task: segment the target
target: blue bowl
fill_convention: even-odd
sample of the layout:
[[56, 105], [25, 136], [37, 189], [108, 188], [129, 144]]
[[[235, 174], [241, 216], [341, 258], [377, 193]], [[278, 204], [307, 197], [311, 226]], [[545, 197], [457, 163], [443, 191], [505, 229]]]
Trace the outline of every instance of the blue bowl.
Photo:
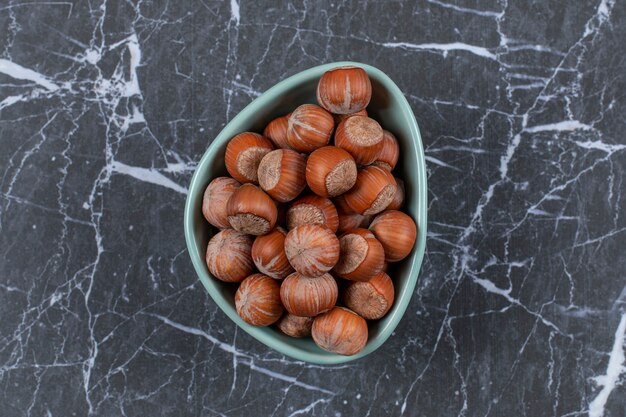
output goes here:
[[[269, 347], [298, 360], [320, 364], [336, 364], [358, 359], [374, 351], [384, 343], [394, 330], [405, 313], [416, 284], [425, 249], [427, 218], [427, 183], [424, 154], [419, 128], [410, 106], [400, 89], [388, 76], [378, 69], [368, 65], [352, 62], [337, 62], [308, 69], [278, 83], [243, 109], [217, 136], [208, 148], [197, 166], [189, 187], [184, 216], [184, 227], [188, 250], [195, 269], [202, 283], [212, 298], [230, 319], [246, 332]], [[316, 103], [316, 86], [321, 75], [327, 71], [342, 66], [359, 66], [367, 72], [372, 82], [372, 98], [367, 110], [369, 115], [397, 137], [401, 148], [400, 158], [394, 174], [405, 181], [406, 192], [405, 211], [415, 220], [418, 230], [417, 241], [410, 255], [402, 261], [391, 264], [388, 272], [395, 285], [395, 303], [383, 319], [369, 323], [369, 339], [364, 349], [356, 355], [344, 356], [322, 350], [309, 338], [299, 339], [286, 336], [273, 327], [255, 327], [246, 323], [237, 315], [234, 302], [234, 294], [238, 285], [221, 282], [213, 277], [208, 270], [205, 261], [205, 251], [213, 230], [203, 217], [201, 210], [204, 189], [213, 178], [227, 175], [224, 160], [226, 145], [233, 136], [244, 131], [261, 132], [268, 122], [291, 111], [301, 104]]]

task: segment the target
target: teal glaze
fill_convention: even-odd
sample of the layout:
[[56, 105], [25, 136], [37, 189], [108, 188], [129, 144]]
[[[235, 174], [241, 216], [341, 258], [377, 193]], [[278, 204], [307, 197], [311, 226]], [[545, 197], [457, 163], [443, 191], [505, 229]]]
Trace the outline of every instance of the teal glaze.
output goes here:
[[[277, 84], [252, 102], [227, 124], [207, 149], [197, 167], [190, 184], [184, 214], [184, 226], [187, 245], [191, 259], [200, 280], [212, 298], [231, 320], [249, 334], [269, 347], [298, 360], [320, 364], [337, 364], [354, 360], [370, 354], [384, 343], [398, 325], [407, 308], [416, 284], [426, 244], [427, 206], [427, 183], [423, 148], [419, 128], [410, 106], [400, 89], [385, 73], [371, 66], [353, 62], [339, 62], [318, 66], [299, 73]], [[317, 347], [310, 338], [296, 339], [284, 335], [272, 327], [264, 328], [250, 326], [237, 315], [234, 304], [234, 295], [237, 285], [224, 283], [212, 277], [205, 264], [205, 251], [212, 229], [203, 217], [201, 210], [203, 193], [210, 180], [218, 176], [227, 175], [224, 162], [224, 154], [227, 143], [235, 134], [246, 131], [261, 131], [272, 118], [284, 115], [303, 103], [316, 103], [315, 90], [320, 76], [330, 69], [347, 65], [359, 66], [366, 70], [372, 82], [373, 92], [371, 102], [367, 109], [369, 114], [381, 123], [382, 127], [395, 134], [399, 141], [401, 150], [399, 162], [394, 174], [405, 181], [406, 193], [405, 211], [413, 217], [418, 227], [418, 238], [412, 253], [402, 261], [390, 265], [389, 274], [394, 281], [396, 294], [393, 307], [382, 320], [370, 323], [369, 340], [364, 350], [354, 356], [343, 356], [327, 352]], [[396, 337], [407, 337], [399, 333]]]

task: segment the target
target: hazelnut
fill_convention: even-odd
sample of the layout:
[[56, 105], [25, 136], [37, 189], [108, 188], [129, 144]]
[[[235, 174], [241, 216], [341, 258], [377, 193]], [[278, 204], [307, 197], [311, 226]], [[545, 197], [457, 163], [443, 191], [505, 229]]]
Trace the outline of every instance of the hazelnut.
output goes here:
[[279, 202], [286, 202], [292, 200], [300, 194], [306, 186], [305, 169], [306, 171], [306, 158], [298, 152], [287, 149], [279, 149], [270, 152], [265, 155], [258, 166], [258, 178], [261, 188], [271, 196], [275, 200]]
[[267, 234], [262, 236], [257, 236], [252, 245], [251, 253], [252, 259], [258, 270], [262, 273], [274, 279], [282, 279], [294, 271], [287, 258], [284, 249], [284, 243], [286, 235], [286, 231], [279, 226]]
[[405, 190], [404, 181], [394, 176], [397, 186], [396, 191], [393, 197], [392, 202], [388, 205], [387, 210], [399, 210], [403, 206], [405, 198]]
[[393, 199], [397, 186], [394, 178], [389, 171], [375, 166], [369, 166], [360, 170], [357, 176], [357, 180], [355, 185], [349, 192], [345, 194], [345, 201], [352, 210], [360, 214], [376, 214], [383, 211], [390, 204]]
[[317, 88], [317, 100], [319, 104], [331, 113], [340, 114], [348, 114], [355, 113], [367, 107], [370, 101], [372, 93], [372, 88], [370, 80], [367, 74], [363, 69], [358, 67], [347, 66], [330, 70], [323, 74], [320, 79]]
[[287, 141], [288, 116], [283, 116], [275, 119], [270, 122], [266, 127], [263, 132], [263, 136], [264, 136], [270, 139], [276, 148], [291, 149]]
[[218, 279], [225, 282], [239, 282], [252, 272], [254, 265], [251, 256], [252, 238], [245, 234], [232, 229], [225, 229], [213, 236], [210, 240], [207, 246], [206, 257], [206, 261], [209, 272]]
[[384, 250], [382, 245], [374, 236], [371, 232], [366, 229], [354, 229], [344, 234], [339, 238], [340, 246], [340, 256], [338, 261], [333, 270], [339, 277], [355, 281], [367, 281], [377, 274], [381, 272], [384, 264], [385, 256]]
[[241, 184], [233, 178], [227, 177], [218, 177], [211, 181], [204, 192], [202, 207], [202, 212], [207, 221], [212, 225], [220, 229], [230, 228], [227, 216], [227, 202], [230, 197]]
[[335, 305], [338, 297], [338, 288], [335, 279], [329, 274], [324, 274], [318, 277], [310, 277], [302, 275], [296, 272], [288, 276], [282, 283], [280, 290], [280, 296], [283, 304], [288, 312], [297, 316], [308, 317], [313, 317], [329, 310]]
[[338, 226], [338, 216], [336, 208], [330, 200], [316, 195], [308, 195], [295, 200], [288, 209], [286, 217], [287, 227], [290, 230], [300, 225], [309, 224], [315, 224], [324, 225], [336, 233]]
[[338, 261], [340, 248], [338, 239], [330, 229], [324, 226], [307, 224], [298, 226], [288, 232], [285, 241], [285, 251], [290, 263], [298, 273], [311, 277], [316, 277], [324, 274], [332, 269]]
[[335, 121], [336, 126], [337, 125], [347, 118], [353, 116], [368, 116], [366, 109], [363, 109], [359, 111], [354, 113], [348, 114], [333, 114], [334, 119]]
[[280, 286], [278, 282], [267, 276], [262, 274], [252, 274], [243, 280], [235, 294], [235, 304], [238, 315], [247, 323], [254, 326], [268, 326], [276, 322], [281, 316], [284, 310], [280, 298]]
[[344, 149], [352, 155], [357, 163], [361, 165], [367, 165], [373, 163], [383, 148], [383, 130], [379, 124], [375, 120], [365, 116], [352, 116], [341, 122], [337, 127], [335, 135], [335, 145]]
[[340, 148], [332, 146], [326, 146], [313, 151], [310, 155], [306, 164], [306, 181], [310, 189], [316, 194], [323, 197], [334, 197], [344, 193], [350, 189], [355, 184], [357, 175], [357, 167], [354, 158], [346, 151]]
[[310, 336], [311, 332], [311, 328], [313, 323], [314, 317], [304, 317], [296, 316], [286, 312], [276, 324], [280, 331], [289, 336], [298, 338]]
[[365, 347], [368, 337], [368, 329], [366, 321], [356, 313], [344, 307], [335, 307], [331, 310], [315, 318], [312, 328], [312, 336], [315, 343], [322, 349], [335, 353], [343, 355], [353, 355], [359, 352]]
[[233, 137], [227, 145], [225, 155], [225, 162], [227, 170], [233, 178], [242, 183], [258, 183], [258, 178], [257, 174], [258, 166], [262, 158], [268, 153], [273, 150], [273, 146], [270, 140], [258, 134], [250, 132], [244, 132]]
[[337, 232], [339, 233], [343, 233], [350, 230], [360, 228], [367, 228], [372, 220], [373, 216], [369, 215], [361, 215], [357, 213], [345, 214], [339, 212], [339, 224]]
[[235, 191], [229, 200], [227, 206], [228, 220], [233, 228], [244, 233], [255, 235], [263, 235], [268, 233], [274, 226], [277, 220], [277, 207], [273, 200], [264, 192], [259, 188], [251, 184], [244, 184]]
[[381, 318], [387, 314], [393, 303], [394, 299], [394, 287], [392, 282], [388, 275], [384, 272], [380, 272], [366, 282], [351, 282], [345, 289], [343, 293], [343, 299], [346, 306], [367, 320], [376, 320]]
[[355, 212], [347, 203], [345, 199], [345, 194], [344, 194], [337, 197], [332, 200], [339, 214], [354, 214]]
[[320, 147], [327, 145], [330, 139], [334, 126], [334, 121], [331, 115], [319, 106], [309, 104], [305, 104], [298, 107], [291, 115], [288, 122], [287, 139], [289, 146], [298, 151], [305, 152], [311, 152]]
[[417, 228], [415, 223], [411, 217], [401, 211], [391, 210], [382, 213], [375, 217], [370, 226], [369, 229], [381, 243], [385, 252], [385, 257], [388, 262], [395, 262], [404, 259], [411, 251], [414, 245], [417, 235]]
[[388, 131], [383, 130], [383, 135], [382, 146], [377, 156], [372, 164], [386, 169], [392, 171], [395, 167], [399, 158], [400, 151], [398, 142], [394, 135]]

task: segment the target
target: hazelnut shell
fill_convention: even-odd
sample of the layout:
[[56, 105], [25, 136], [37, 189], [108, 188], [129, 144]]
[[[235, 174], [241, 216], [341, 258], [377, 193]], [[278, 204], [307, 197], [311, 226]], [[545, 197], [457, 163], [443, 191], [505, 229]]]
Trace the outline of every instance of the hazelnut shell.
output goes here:
[[254, 267], [251, 255], [252, 239], [250, 236], [232, 229], [226, 229], [221, 231], [212, 237], [207, 245], [206, 258], [206, 262], [210, 273], [219, 280], [226, 282], [240, 282], [251, 273]]
[[359, 352], [365, 347], [368, 337], [368, 328], [367, 323], [364, 319], [354, 312], [343, 307], [335, 307], [331, 310], [315, 318], [312, 328], [312, 336], [315, 343], [324, 350], [343, 355], [353, 355]]
[[270, 122], [266, 127], [263, 132], [263, 136], [264, 136], [270, 139], [276, 148], [291, 149], [287, 141], [288, 116], [283, 116], [275, 119]]
[[261, 188], [275, 200], [279, 202], [285, 202], [293, 200], [303, 191], [306, 186], [305, 169], [306, 171], [306, 158], [298, 152], [288, 149], [279, 149], [270, 152], [265, 155], [259, 164], [258, 169], [258, 178]]
[[405, 188], [404, 181], [394, 176], [397, 186], [396, 191], [391, 202], [387, 207], [386, 210], [399, 210], [403, 207], [405, 198]]
[[220, 229], [230, 228], [227, 216], [227, 202], [230, 197], [241, 184], [233, 178], [227, 177], [219, 177], [212, 180], [207, 187], [203, 195], [202, 212], [207, 221], [212, 225]]
[[321, 77], [318, 84], [316, 93], [318, 103], [328, 111], [335, 114], [348, 114], [355, 113], [366, 108], [371, 99], [372, 92], [372, 88], [370, 80], [367, 74], [362, 68], [349, 66], [345, 66], [327, 71]]
[[394, 288], [393, 283], [389, 276], [384, 272], [380, 272], [374, 276], [367, 282], [352, 282], [347, 286], [343, 292], [343, 301], [346, 306], [367, 320], [375, 320], [380, 319], [385, 316], [393, 304], [394, 298]]
[[361, 215], [357, 213], [345, 214], [339, 213], [339, 224], [337, 232], [339, 233], [343, 233], [353, 229], [362, 228], [367, 228], [374, 216], [368, 215]]
[[385, 252], [385, 259], [389, 262], [397, 262], [409, 255], [415, 243], [417, 235], [417, 228], [415, 223], [411, 217], [402, 212], [394, 210], [390, 210], [382, 213], [375, 217], [370, 225], [369, 229], [381, 243]]
[[342, 121], [337, 127], [335, 134], [335, 145], [344, 149], [353, 156], [357, 164], [364, 165], [372, 164], [376, 159], [383, 147], [383, 130], [379, 124], [373, 119], [366, 116], [352, 116]]
[[344, 193], [350, 189], [355, 184], [357, 175], [357, 167], [354, 158], [346, 151], [340, 148], [333, 146], [326, 146], [313, 151], [309, 157], [306, 164], [306, 181], [310, 189], [316, 194], [323, 197], [334, 197]]
[[386, 209], [393, 199], [397, 186], [394, 178], [390, 172], [382, 168], [374, 166], [369, 166], [360, 170], [357, 176], [357, 180], [355, 185], [349, 192], [344, 195], [346, 204], [355, 212], [366, 215], [376, 214]]
[[283, 279], [294, 271], [289, 262], [286, 256], [284, 248], [284, 243], [286, 235], [286, 231], [279, 226], [267, 234], [262, 236], [257, 236], [252, 245], [251, 252], [252, 259], [255, 265], [260, 272], [274, 279]]
[[290, 230], [300, 225], [307, 224], [315, 224], [324, 225], [336, 233], [339, 223], [338, 214], [334, 205], [329, 199], [315, 195], [308, 195], [295, 200], [287, 211], [286, 217], [287, 227]]
[[282, 315], [284, 310], [280, 298], [280, 286], [278, 282], [267, 276], [262, 274], [252, 274], [243, 280], [235, 294], [234, 300], [237, 313], [247, 323], [254, 326], [268, 326], [279, 320]]
[[382, 244], [378, 241], [370, 231], [366, 229], [355, 229], [345, 233], [339, 238], [340, 244], [340, 258], [333, 270], [335, 274], [342, 278], [355, 281], [367, 281], [377, 274], [381, 272], [384, 265], [385, 255]]
[[251, 184], [244, 184], [236, 190], [230, 198], [227, 205], [228, 220], [232, 227], [241, 232], [254, 235], [264, 235], [274, 228], [277, 220], [277, 208], [275, 202], [264, 192], [259, 188]]
[[388, 131], [383, 130], [383, 135], [382, 146], [377, 156], [372, 164], [386, 169], [391, 172], [395, 167], [398, 161], [400, 151], [398, 142], [394, 135]]
[[280, 331], [289, 336], [297, 338], [307, 337], [311, 335], [311, 330], [314, 318], [310, 317], [306, 317], [296, 316], [286, 312], [276, 324]]
[[297, 273], [293, 273], [286, 278], [282, 283], [280, 290], [280, 294], [282, 302], [288, 312], [297, 316], [306, 317], [313, 317], [329, 310], [335, 305], [338, 297], [338, 288], [335, 279], [329, 274], [324, 274], [318, 277], [310, 277]]
[[322, 108], [318, 106], [310, 104], [305, 104], [298, 107], [291, 115], [288, 122], [287, 139], [288, 144], [294, 149], [301, 152], [311, 152], [320, 147], [327, 145], [330, 140], [334, 127], [334, 121], [331, 114]]
[[233, 137], [227, 145], [225, 155], [225, 162], [227, 170], [231, 177], [242, 183], [258, 183], [258, 176], [257, 174], [258, 166], [262, 158], [273, 149], [272, 141], [256, 133], [248, 132], [243, 132]]
[[347, 203], [345, 199], [345, 194], [339, 195], [341, 196], [336, 197], [332, 200], [339, 214], [354, 214], [355, 212]]
[[290, 263], [297, 272], [310, 277], [316, 277], [324, 274], [332, 269], [338, 261], [340, 248], [338, 239], [334, 233], [328, 227], [317, 225], [300, 225], [291, 230], [287, 235], [285, 241], [285, 252]]

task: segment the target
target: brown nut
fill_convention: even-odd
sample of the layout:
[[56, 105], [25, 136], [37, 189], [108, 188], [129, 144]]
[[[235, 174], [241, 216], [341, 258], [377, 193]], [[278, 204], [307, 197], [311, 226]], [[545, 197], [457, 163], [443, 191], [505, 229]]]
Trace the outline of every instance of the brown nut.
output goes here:
[[385, 255], [382, 244], [377, 240], [371, 232], [366, 229], [354, 229], [345, 233], [339, 238], [340, 246], [340, 258], [333, 270], [335, 274], [342, 278], [355, 281], [367, 281], [377, 274], [381, 272], [384, 265]]
[[251, 253], [252, 259], [258, 270], [262, 273], [274, 279], [283, 279], [294, 271], [289, 262], [286, 256], [284, 248], [284, 243], [286, 235], [286, 231], [279, 226], [267, 234], [262, 236], [257, 236], [252, 245]]
[[288, 116], [283, 116], [275, 119], [270, 122], [266, 127], [263, 132], [263, 136], [264, 136], [270, 139], [276, 148], [291, 149], [287, 141]]
[[309, 195], [299, 198], [293, 202], [288, 210], [286, 215], [287, 227], [290, 230], [300, 225], [309, 224], [315, 224], [324, 225], [336, 233], [339, 223], [337, 210], [330, 200], [316, 195]]
[[360, 214], [370, 215], [379, 213], [386, 209], [393, 199], [397, 186], [394, 178], [389, 171], [375, 166], [369, 166], [360, 170], [357, 176], [357, 180], [355, 185], [349, 192], [345, 194], [345, 201], [352, 210]]
[[203, 195], [202, 212], [207, 221], [212, 225], [220, 229], [231, 228], [227, 216], [227, 202], [230, 197], [241, 184], [233, 178], [227, 177], [218, 177], [211, 181], [207, 187]]
[[339, 214], [354, 214], [355, 212], [347, 203], [345, 199], [345, 194], [344, 194], [337, 197], [332, 200]]
[[253, 271], [254, 265], [251, 257], [252, 237], [232, 229], [225, 229], [213, 236], [210, 240], [207, 246], [206, 257], [206, 262], [210, 273], [216, 278], [225, 282], [240, 282]]
[[354, 158], [346, 151], [340, 148], [332, 146], [326, 146], [313, 151], [310, 155], [306, 164], [306, 181], [310, 189], [316, 194], [323, 197], [334, 197], [344, 193], [350, 189], [355, 184], [357, 175], [357, 167]]
[[415, 243], [417, 235], [417, 228], [415, 223], [411, 217], [401, 211], [390, 210], [382, 213], [375, 217], [369, 228], [383, 246], [385, 253], [386, 260], [389, 262], [396, 262], [403, 259], [409, 255]]
[[268, 326], [279, 320], [284, 310], [280, 298], [280, 286], [278, 282], [267, 276], [262, 274], [252, 274], [243, 280], [235, 294], [235, 304], [238, 315], [247, 323], [254, 326]]
[[226, 169], [233, 178], [242, 183], [258, 183], [258, 177], [257, 172], [260, 161], [266, 154], [273, 150], [273, 146], [270, 140], [256, 133], [248, 132], [244, 132], [233, 137], [229, 142], [226, 148], [225, 159]]
[[368, 116], [367, 109], [363, 109], [359, 111], [354, 113], [348, 114], [333, 114], [334, 119], [335, 121], [336, 126], [337, 125], [347, 118], [349, 117], [356, 116]]
[[275, 225], [277, 220], [277, 208], [275, 202], [264, 192], [259, 188], [251, 184], [244, 184], [235, 191], [229, 200], [227, 206], [228, 220], [233, 228], [244, 233], [255, 235], [263, 235], [269, 233]]
[[343, 293], [343, 301], [346, 306], [367, 320], [376, 320], [385, 316], [393, 304], [394, 298], [394, 287], [392, 282], [388, 275], [384, 272], [380, 272], [366, 282], [351, 282], [346, 288]]
[[271, 196], [275, 200], [279, 202], [285, 202], [293, 200], [303, 191], [306, 186], [305, 169], [306, 171], [306, 158], [298, 152], [287, 149], [279, 149], [270, 152], [263, 157], [258, 167], [258, 178], [261, 188]]
[[398, 142], [394, 135], [388, 131], [383, 130], [383, 135], [382, 146], [377, 156], [372, 164], [386, 169], [392, 171], [395, 167], [398, 161], [400, 151]]
[[280, 331], [289, 336], [299, 338], [310, 336], [311, 332], [311, 328], [313, 323], [314, 317], [306, 317], [296, 316], [286, 312], [276, 324]]
[[341, 122], [337, 127], [335, 135], [335, 145], [344, 149], [353, 156], [357, 164], [364, 165], [368, 165], [375, 161], [383, 146], [383, 130], [379, 124], [375, 120], [365, 116], [352, 116]]
[[372, 88], [370, 80], [367, 74], [363, 69], [358, 67], [347, 66], [330, 70], [323, 74], [319, 81], [316, 94], [318, 103], [327, 110], [332, 113], [339, 114], [348, 114], [355, 113], [366, 108], [371, 99], [372, 92]]
[[315, 105], [309, 104], [304, 104], [295, 109], [289, 118], [288, 124], [287, 137], [288, 144], [294, 149], [301, 152], [311, 152], [320, 147], [327, 145], [330, 140], [331, 135], [334, 128], [334, 121], [331, 115], [325, 110]]
[[322, 349], [335, 353], [343, 355], [353, 355], [359, 352], [365, 347], [368, 337], [368, 331], [367, 322], [357, 314], [350, 310], [342, 307], [335, 307], [331, 310], [315, 318], [312, 328], [312, 336], [315, 343]]
[[387, 206], [386, 210], [400, 210], [404, 204], [405, 196], [405, 188], [404, 181], [394, 176], [397, 186], [396, 191], [394, 195], [391, 203]]
[[338, 288], [335, 279], [329, 274], [324, 274], [318, 277], [310, 277], [297, 273], [293, 273], [286, 278], [282, 283], [280, 290], [280, 294], [282, 302], [288, 312], [297, 316], [306, 317], [313, 317], [329, 310], [335, 305], [338, 297]]
[[318, 225], [300, 225], [290, 231], [287, 235], [285, 241], [285, 251], [290, 263], [298, 273], [311, 277], [316, 277], [324, 274], [332, 269], [338, 261], [340, 248], [339, 241], [333, 232], [329, 228]]
[[369, 215], [361, 215], [357, 213], [345, 214], [339, 212], [339, 226], [337, 232], [339, 233], [343, 233], [353, 229], [362, 228], [368, 228], [373, 216]]

